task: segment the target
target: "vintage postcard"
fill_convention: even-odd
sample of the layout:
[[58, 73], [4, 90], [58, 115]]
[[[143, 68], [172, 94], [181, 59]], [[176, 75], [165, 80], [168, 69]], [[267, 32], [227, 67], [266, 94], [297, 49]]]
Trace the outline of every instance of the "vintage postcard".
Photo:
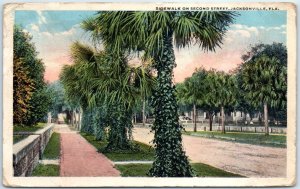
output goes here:
[[224, 3], [220, 4], [182, 3], [22, 3], [4, 5], [3, 43], [4, 75], [3, 102], [4, 106], [3, 135], [3, 185], [13, 187], [181, 187], [294, 186], [296, 181], [296, 6], [291, 3]]

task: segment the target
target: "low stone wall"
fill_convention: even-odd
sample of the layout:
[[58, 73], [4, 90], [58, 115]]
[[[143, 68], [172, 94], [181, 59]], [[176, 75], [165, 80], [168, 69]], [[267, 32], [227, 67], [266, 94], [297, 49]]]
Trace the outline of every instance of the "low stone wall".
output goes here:
[[35, 135], [40, 135], [40, 159], [42, 159], [42, 155], [46, 147], [46, 146], [48, 143], [53, 132], [53, 124], [50, 125], [42, 129], [35, 132]]
[[13, 160], [14, 176], [28, 176], [32, 174], [33, 169], [37, 166], [40, 154], [40, 136], [38, 135], [30, 135], [25, 139], [20, 142], [16, 143], [13, 147]]
[[46, 146], [48, 143], [51, 136], [53, 132], [53, 124], [51, 124], [42, 129], [35, 132], [19, 132], [14, 134], [21, 135], [29, 135], [28, 137], [17, 143], [13, 145], [13, 160], [14, 176], [30, 176], [32, 173], [33, 169], [37, 166], [39, 159], [41, 159]]

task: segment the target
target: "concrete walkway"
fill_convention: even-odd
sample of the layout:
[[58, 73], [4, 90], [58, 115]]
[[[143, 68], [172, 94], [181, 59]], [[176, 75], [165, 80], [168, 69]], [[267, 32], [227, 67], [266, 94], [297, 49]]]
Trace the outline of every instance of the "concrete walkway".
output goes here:
[[120, 176], [120, 172], [116, 169], [114, 167], [113, 163], [101, 153], [98, 153], [96, 149], [84, 139], [81, 135], [76, 132], [70, 130], [67, 125], [55, 125], [55, 131], [60, 133], [61, 139], [61, 145], [60, 168], [60, 176], [86, 177], [97, 176], [105, 176], [109, 177], [116, 176]]
[[[183, 135], [183, 146], [189, 158], [192, 162], [200, 162], [234, 173], [243, 175], [249, 177], [286, 177], [287, 152], [285, 148], [280, 148], [268, 147], [232, 142], [228, 142], [219, 140]], [[136, 140], [148, 144], [153, 140], [153, 135], [148, 128], [134, 128], [133, 133], [134, 140]]]

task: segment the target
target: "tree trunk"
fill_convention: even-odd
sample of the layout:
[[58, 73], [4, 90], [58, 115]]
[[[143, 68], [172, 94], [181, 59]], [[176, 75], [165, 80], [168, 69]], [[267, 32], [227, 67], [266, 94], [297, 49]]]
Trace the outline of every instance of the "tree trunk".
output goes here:
[[125, 150], [130, 148], [129, 138], [128, 134], [128, 130], [132, 128], [132, 121], [131, 123], [132, 112], [129, 112], [125, 106], [119, 104], [114, 107], [113, 108], [112, 112], [114, 112], [113, 115], [114, 119], [112, 119], [112, 125], [110, 129], [108, 140], [108, 145], [107, 143], [106, 150], [108, 151], [112, 151]]
[[156, 52], [154, 59], [154, 66], [157, 71], [157, 81], [154, 93], [153, 104], [155, 120], [152, 127], [154, 133], [155, 155], [155, 159], [149, 173], [150, 176], [161, 177], [192, 177], [192, 170], [187, 157], [183, 149], [181, 132], [183, 128], [179, 123], [178, 106], [176, 101], [175, 88], [172, 81], [173, 77], [173, 69], [175, 65], [175, 58], [173, 48], [172, 32], [169, 31], [169, 33], [164, 35], [162, 44], [164, 45], [161, 52]]
[[143, 122], [143, 126], [144, 128], [146, 123], [145, 114], [145, 99], [143, 99], [143, 106], [142, 110]]
[[196, 121], [197, 117], [196, 106], [197, 105], [193, 104], [193, 114], [194, 128], [194, 132], [197, 132], [197, 119]]
[[221, 121], [222, 129], [222, 133], [225, 133], [225, 117], [224, 110], [224, 106], [222, 106], [221, 109]]
[[74, 114], [74, 126], [76, 130], [77, 124], [76, 111], [76, 109], [73, 110]]
[[269, 131], [268, 116], [268, 107], [266, 103], [264, 103], [264, 121], [265, 131], [265, 135], [268, 136], [269, 135]]
[[209, 113], [209, 131], [212, 131], [212, 125], [213, 117], [212, 113]]
[[78, 121], [78, 126], [77, 130], [79, 131], [81, 127], [81, 108], [79, 108], [79, 114], [78, 118], [79, 116]]

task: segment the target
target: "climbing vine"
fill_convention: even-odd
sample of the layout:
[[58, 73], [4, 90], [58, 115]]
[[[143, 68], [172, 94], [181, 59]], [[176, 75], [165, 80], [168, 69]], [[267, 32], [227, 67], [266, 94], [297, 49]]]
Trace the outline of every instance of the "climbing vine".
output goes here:
[[192, 176], [192, 170], [182, 146], [182, 139], [181, 135], [182, 127], [179, 123], [178, 118], [178, 110], [175, 93], [175, 87], [172, 82], [173, 77], [172, 75], [172, 71], [175, 65], [175, 58], [172, 43], [172, 34], [164, 34], [164, 43], [162, 55], [155, 57], [155, 67], [157, 71], [157, 85], [152, 100], [152, 104], [155, 110], [154, 109], [155, 120], [152, 129], [154, 132], [154, 141], [156, 154], [155, 159], [149, 173], [151, 176], [166, 177], [180, 177], [184, 176], [187, 177]]

